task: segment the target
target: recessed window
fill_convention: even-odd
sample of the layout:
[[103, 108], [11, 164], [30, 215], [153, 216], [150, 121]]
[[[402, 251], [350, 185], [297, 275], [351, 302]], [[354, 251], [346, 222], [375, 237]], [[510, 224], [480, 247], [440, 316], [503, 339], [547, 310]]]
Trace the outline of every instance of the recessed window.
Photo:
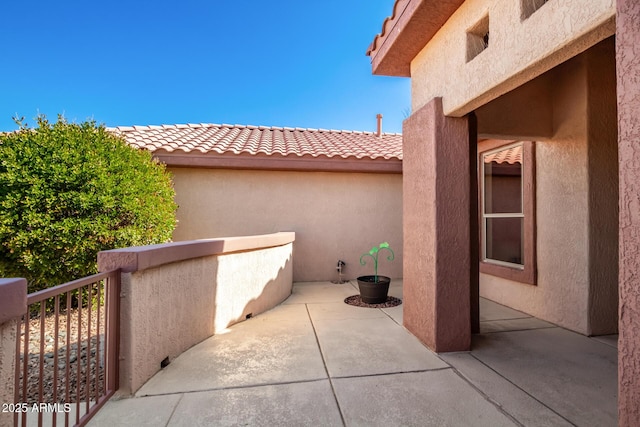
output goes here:
[[523, 178], [522, 143], [482, 154], [483, 164], [483, 222], [484, 240], [483, 261], [519, 268], [523, 268], [524, 236], [523, 224], [524, 220], [524, 213], [522, 196], [523, 188]]
[[534, 177], [533, 142], [516, 142], [481, 152], [479, 156], [481, 255], [481, 271], [518, 281], [535, 284], [535, 255], [534, 238], [535, 234], [533, 181]]
[[521, 20], [525, 20], [531, 16], [535, 12], [550, 0], [521, 0]]
[[467, 55], [466, 60], [469, 62], [483, 51], [488, 48], [490, 40], [489, 33], [489, 16], [487, 15], [470, 29], [467, 32]]

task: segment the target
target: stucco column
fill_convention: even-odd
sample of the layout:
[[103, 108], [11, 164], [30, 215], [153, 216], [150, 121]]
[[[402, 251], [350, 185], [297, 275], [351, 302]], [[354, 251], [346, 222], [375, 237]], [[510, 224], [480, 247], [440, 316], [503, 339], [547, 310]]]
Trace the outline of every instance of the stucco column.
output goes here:
[[403, 229], [404, 261], [403, 268], [404, 288], [403, 315], [405, 327], [434, 351], [441, 352], [469, 350], [471, 333], [470, 308], [471, 269], [470, 166], [470, 124], [468, 118], [444, 117], [441, 98], [436, 98], [408, 117], [403, 126]]
[[635, 0], [617, 0], [616, 32], [616, 53], [619, 143], [619, 321], [618, 373], [619, 389], [618, 397], [620, 426], [636, 426], [640, 417], [640, 333], [640, 253], [640, 62], [640, 3]]
[[[27, 311], [27, 283], [25, 279], [0, 279], [0, 404], [5, 404], [14, 403], [16, 356], [16, 341], [18, 338], [17, 331], [18, 321]], [[0, 427], [13, 426], [14, 413], [0, 412]]]

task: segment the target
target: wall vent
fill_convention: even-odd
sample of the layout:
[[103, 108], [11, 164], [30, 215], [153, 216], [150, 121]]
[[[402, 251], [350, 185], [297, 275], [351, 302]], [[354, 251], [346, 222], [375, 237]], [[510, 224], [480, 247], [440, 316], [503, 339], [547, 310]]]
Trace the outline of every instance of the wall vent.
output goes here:
[[486, 15], [475, 25], [467, 31], [467, 51], [466, 62], [470, 61], [486, 49], [488, 48], [490, 42], [489, 31], [489, 15]]
[[523, 21], [527, 19], [535, 12], [550, 0], [520, 0], [521, 4], [521, 20]]

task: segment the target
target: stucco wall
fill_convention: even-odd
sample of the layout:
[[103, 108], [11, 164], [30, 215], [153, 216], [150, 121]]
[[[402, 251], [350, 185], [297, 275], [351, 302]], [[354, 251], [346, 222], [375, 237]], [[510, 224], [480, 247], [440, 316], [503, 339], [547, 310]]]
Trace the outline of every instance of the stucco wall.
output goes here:
[[[445, 115], [461, 116], [502, 95], [558, 65], [614, 33], [615, 0], [551, 0], [527, 19], [521, 22], [521, 0], [467, 0], [461, 6], [411, 63], [412, 91], [412, 110], [416, 111], [436, 96], [442, 96]], [[490, 38], [488, 48], [467, 63], [467, 30], [475, 26], [488, 13]]]
[[[14, 319], [0, 324], [0, 404], [14, 403], [15, 379], [15, 366], [16, 360], [15, 353], [17, 334], [17, 329], [18, 319]], [[6, 427], [13, 426], [13, 413], [4, 412], [0, 412], [0, 427]]]
[[472, 250], [470, 193], [469, 166], [469, 125], [468, 118], [451, 118], [443, 116], [441, 100], [435, 99], [406, 120], [403, 125], [405, 158], [404, 205], [406, 216], [404, 229], [407, 251], [404, 267], [404, 286], [403, 323], [406, 328], [435, 352], [468, 351], [471, 343], [471, 311], [470, 302], [472, 262], [477, 264], [477, 257]]
[[617, 171], [615, 100], [613, 57], [613, 39], [601, 43], [587, 52], [559, 66], [541, 79], [549, 84], [550, 102], [547, 107], [552, 113], [552, 136], [536, 143], [537, 286], [522, 284], [486, 274], [481, 275], [481, 295], [507, 305], [584, 334], [616, 333], [617, 263], [617, 192], [615, 188]]
[[260, 234], [282, 231], [296, 231], [293, 265], [293, 280], [301, 281], [336, 280], [336, 265], [338, 258], [346, 262], [345, 277], [351, 279], [364, 274], [372, 274], [372, 265], [359, 265], [359, 256], [381, 242], [388, 241], [395, 252], [396, 260], [391, 262], [380, 260], [379, 273], [395, 278], [402, 276], [402, 176], [398, 174], [255, 171], [172, 168], [178, 206], [178, 225], [174, 233], [174, 240], [178, 241], [191, 239]]
[[598, 335], [618, 332], [618, 231], [619, 225], [618, 192], [618, 161], [615, 50], [614, 38], [610, 38], [590, 49], [586, 57], [587, 65], [587, 81], [589, 102], [588, 113], [589, 208], [589, 334]]
[[546, 73], [480, 107], [475, 111], [478, 121], [478, 133], [480, 138], [491, 138], [521, 140], [532, 140], [547, 139], [553, 137], [553, 110], [549, 107], [552, 103], [551, 80], [551, 73]]
[[161, 368], [160, 363], [168, 357], [170, 361], [192, 346], [230, 325], [246, 319], [247, 314], [256, 315], [271, 308], [285, 300], [291, 294], [293, 233], [278, 233], [273, 235], [205, 241], [183, 242], [101, 252], [99, 256], [99, 269], [123, 268], [122, 275], [120, 373], [120, 394], [133, 394]]
[[619, 120], [619, 146], [620, 230], [620, 261], [619, 265], [620, 295], [620, 328], [618, 366], [619, 390], [618, 396], [619, 406], [619, 426], [636, 426], [640, 417], [640, 326], [640, 117], [638, 113], [640, 109], [640, 3], [635, 0], [618, 0], [617, 64], [618, 88], [617, 92]]
[[[18, 322], [27, 312], [27, 280], [19, 278], [7, 279], [0, 278], [0, 403], [14, 403], [16, 355], [16, 345], [18, 326]], [[13, 413], [4, 413], [0, 412], [0, 427], [13, 426]]]
[[225, 286], [216, 286], [215, 299], [214, 327], [215, 333], [219, 333], [231, 325], [243, 320], [248, 316], [256, 315], [272, 308], [284, 300], [291, 294], [292, 278], [292, 244], [262, 250], [218, 256], [216, 282]]
[[190, 347], [214, 334], [215, 294], [217, 267], [217, 257], [206, 257], [133, 273], [123, 274], [121, 286], [124, 297], [121, 301], [120, 393], [133, 393], [159, 370], [161, 361], [167, 357], [173, 359]]

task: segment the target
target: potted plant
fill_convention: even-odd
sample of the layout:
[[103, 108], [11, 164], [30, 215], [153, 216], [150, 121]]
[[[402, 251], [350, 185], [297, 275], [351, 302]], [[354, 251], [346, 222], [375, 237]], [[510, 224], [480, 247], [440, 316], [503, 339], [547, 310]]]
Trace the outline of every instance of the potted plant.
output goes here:
[[391, 253], [386, 257], [391, 262], [394, 258], [394, 252], [390, 247], [388, 242], [382, 242], [379, 246], [375, 246], [367, 253], [361, 254], [360, 261], [360, 265], [366, 265], [365, 257], [369, 256], [373, 259], [374, 265], [374, 275], [361, 276], [357, 278], [362, 302], [370, 304], [379, 304], [387, 301], [388, 292], [390, 281], [389, 277], [378, 275], [378, 256], [382, 250], [386, 250]]

